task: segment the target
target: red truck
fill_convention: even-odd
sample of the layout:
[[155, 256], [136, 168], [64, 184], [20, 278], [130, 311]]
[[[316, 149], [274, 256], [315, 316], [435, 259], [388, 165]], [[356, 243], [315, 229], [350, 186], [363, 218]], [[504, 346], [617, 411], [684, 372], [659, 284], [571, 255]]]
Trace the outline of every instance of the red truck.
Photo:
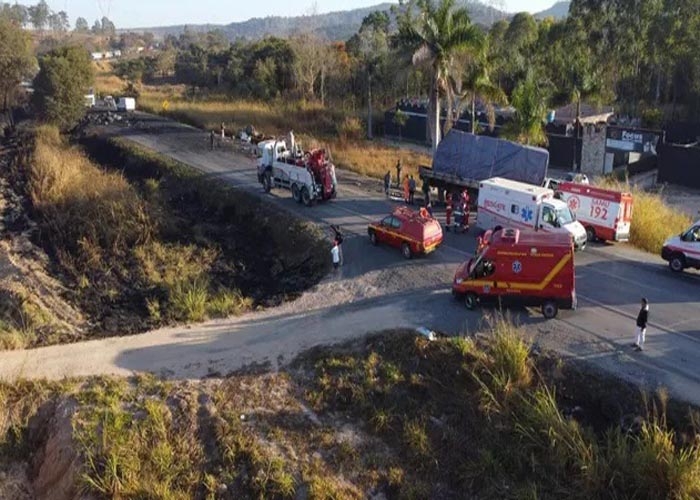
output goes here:
[[452, 289], [454, 296], [463, 299], [467, 309], [473, 309], [481, 302], [498, 302], [505, 305], [540, 306], [545, 319], [555, 318], [559, 309], [576, 309], [574, 259], [574, 250], [570, 235], [562, 233], [550, 233], [536, 232], [507, 228], [495, 232], [491, 235], [487, 245], [473, 258], [459, 266], [453, 280]]
[[556, 196], [567, 204], [578, 220], [585, 228], [589, 242], [598, 240], [607, 241], [629, 241], [633, 203], [632, 194], [571, 182], [558, 183], [556, 191]]
[[419, 254], [428, 254], [436, 250], [443, 240], [442, 227], [436, 219], [412, 210], [407, 207], [398, 207], [389, 215], [380, 220], [368, 225], [368, 235], [373, 246], [381, 243], [400, 248], [403, 256], [408, 259]]

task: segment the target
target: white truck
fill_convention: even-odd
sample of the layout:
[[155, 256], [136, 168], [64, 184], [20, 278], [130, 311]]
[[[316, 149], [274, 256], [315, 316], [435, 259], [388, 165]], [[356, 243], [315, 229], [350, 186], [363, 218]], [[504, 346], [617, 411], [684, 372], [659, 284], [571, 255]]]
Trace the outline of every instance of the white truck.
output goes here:
[[273, 187], [278, 188], [289, 189], [294, 200], [307, 206], [311, 206], [314, 201], [325, 201], [336, 197], [337, 183], [334, 165], [327, 159], [325, 150], [319, 149], [305, 152], [294, 142], [293, 135], [290, 134], [291, 139], [273, 139], [258, 143], [258, 162], [257, 166], [258, 180], [262, 185], [265, 192], [269, 192]]
[[583, 250], [587, 242], [587, 235], [584, 227], [578, 222], [566, 203], [555, 198], [553, 190], [542, 187], [501, 178], [495, 177], [481, 182], [479, 188], [477, 212], [477, 226], [483, 229], [491, 229], [497, 226], [505, 226], [528, 229], [536, 231], [566, 233], [570, 234], [576, 249]]
[[135, 98], [127, 97], [121, 97], [116, 100], [116, 107], [118, 111], [126, 112], [130, 112], [135, 111], [136, 107], [136, 103]]
[[668, 262], [671, 270], [675, 272], [680, 272], [687, 268], [691, 268], [700, 269], [700, 220], [697, 220], [690, 228], [676, 236], [671, 237], [664, 242], [661, 254], [662, 258]]

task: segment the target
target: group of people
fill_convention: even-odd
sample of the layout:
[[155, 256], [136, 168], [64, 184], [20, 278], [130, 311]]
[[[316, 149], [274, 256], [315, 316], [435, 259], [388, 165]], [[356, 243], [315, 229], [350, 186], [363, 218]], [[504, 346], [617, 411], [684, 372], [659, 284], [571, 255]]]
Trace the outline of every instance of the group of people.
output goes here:
[[[464, 189], [457, 200], [453, 200], [452, 194], [448, 193], [446, 196], [446, 230], [449, 231], [454, 224], [455, 230], [460, 227], [463, 232], [468, 230], [469, 226], [469, 196], [468, 191]], [[452, 220], [454, 213], [454, 222]]]

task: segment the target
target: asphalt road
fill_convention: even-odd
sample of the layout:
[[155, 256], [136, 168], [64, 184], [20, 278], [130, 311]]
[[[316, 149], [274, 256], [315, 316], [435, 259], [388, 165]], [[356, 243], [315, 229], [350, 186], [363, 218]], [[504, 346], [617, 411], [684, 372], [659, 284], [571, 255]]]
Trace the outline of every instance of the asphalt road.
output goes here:
[[[277, 190], [265, 195], [257, 182], [254, 161], [229, 145], [209, 152], [208, 135], [202, 131], [149, 117], [138, 126], [120, 131], [121, 135], [244, 189], [257, 193], [268, 201], [308, 218], [327, 228], [332, 223], [342, 225], [348, 236], [344, 244], [345, 265], [298, 300], [275, 309], [188, 327], [170, 328], [144, 334], [0, 354], [0, 378], [76, 376], [150, 371], [176, 378], [193, 378], [227, 373], [250, 364], [266, 364], [275, 369], [309, 346], [345, 340], [372, 331], [398, 327], [425, 327], [448, 334], [475, 333], [495, 310], [468, 311], [451, 297], [449, 286], [456, 266], [474, 252], [474, 235], [446, 233], [445, 245], [428, 257], [404, 260], [397, 250], [369, 245], [366, 234], [367, 222], [381, 218], [399, 203], [383, 198], [379, 181], [338, 170], [339, 195], [336, 200], [309, 208], [294, 203], [289, 192]], [[672, 274], [658, 256], [646, 254], [623, 245], [592, 245], [576, 255], [576, 273], [579, 308], [575, 311], [561, 311], [557, 320], [545, 321], [538, 310], [510, 310], [511, 317], [523, 326], [537, 346], [592, 362], [627, 379], [650, 387], [665, 386], [674, 395], [700, 405], [700, 376], [695, 368], [700, 365], [700, 275], [696, 273]], [[642, 295], [650, 301], [650, 324], [645, 352], [637, 353], [632, 348], [635, 319]]]

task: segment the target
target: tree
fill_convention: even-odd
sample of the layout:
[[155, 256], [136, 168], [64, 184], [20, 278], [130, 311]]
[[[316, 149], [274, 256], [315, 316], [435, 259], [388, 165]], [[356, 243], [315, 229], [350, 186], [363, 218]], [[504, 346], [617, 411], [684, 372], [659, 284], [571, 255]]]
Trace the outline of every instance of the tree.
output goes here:
[[61, 33], [66, 32], [69, 28], [69, 22], [67, 13], [65, 11], [61, 11], [57, 13], [51, 13], [48, 18], [48, 23], [49, 27], [52, 31]]
[[42, 31], [48, 22], [51, 11], [48, 5], [45, 0], [41, 0], [37, 5], [28, 7], [28, 13], [29, 19], [33, 27], [37, 30]]
[[393, 124], [399, 128], [399, 140], [402, 136], [402, 129], [406, 124], [408, 120], [408, 114], [401, 110], [402, 109], [397, 109], [392, 120]]
[[461, 79], [461, 86], [462, 88], [461, 97], [465, 99], [470, 103], [471, 117], [470, 121], [472, 134], [477, 133], [476, 108], [476, 104], [477, 100], [482, 100], [485, 104], [489, 120], [489, 126], [493, 128], [495, 121], [495, 112], [493, 104], [504, 105], [507, 101], [507, 97], [503, 90], [491, 80], [491, 63], [488, 58], [488, 45], [485, 43], [472, 59]]
[[547, 110], [547, 92], [545, 86], [535, 78], [534, 72], [529, 69], [524, 80], [517, 85], [511, 97], [511, 105], [516, 109], [512, 122], [508, 123], [504, 129], [504, 136], [527, 145], [547, 145], [547, 137], [544, 127]]
[[89, 26], [88, 22], [85, 18], [81, 17], [76, 18], [75, 27], [75, 31], [79, 33], [87, 33], [89, 30]]
[[[0, 18], [0, 94], [2, 98], [3, 112], [8, 113], [12, 105], [15, 91], [19, 83], [30, 75], [35, 63], [29, 36], [14, 22], [5, 18]], [[12, 123], [12, 117], [10, 113], [10, 123]]]
[[432, 138], [432, 147], [435, 152], [440, 140], [440, 94], [448, 92], [449, 79], [454, 56], [461, 51], [467, 51], [480, 46], [483, 38], [479, 29], [473, 25], [465, 8], [455, 9], [455, 0], [441, 0], [436, 7], [431, 0], [417, 0], [421, 12], [418, 20], [413, 19], [410, 9], [400, 19], [399, 37], [403, 45], [412, 50], [414, 64], [424, 61], [430, 64], [432, 71], [432, 77], [428, 110], [428, 123]]
[[116, 62], [113, 69], [115, 74], [129, 83], [133, 85], [141, 83], [144, 73], [146, 70], [146, 64], [144, 59], [140, 58], [136, 58], [134, 59], [122, 59]]
[[0, 8], [0, 17], [8, 20], [14, 23], [19, 26], [23, 26], [27, 23], [28, 17], [28, 11], [26, 7], [19, 4], [15, 4], [11, 5], [8, 3], [3, 3]]
[[90, 56], [85, 48], [76, 46], [69, 46], [56, 49], [41, 57], [39, 61], [40, 70], [34, 81], [34, 91], [32, 102], [40, 117], [45, 121], [56, 124], [63, 129], [67, 129], [74, 125], [85, 115], [85, 102], [84, 97], [94, 80], [94, 72]]
[[105, 16], [101, 18], [101, 29], [102, 34], [109, 35], [111, 36], [115, 34], [116, 29], [114, 23]]
[[358, 33], [348, 41], [349, 50], [358, 58], [359, 64], [366, 80], [367, 120], [367, 139], [373, 139], [373, 89], [376, 77], [381, 71], [387, 60], [389, 51], [387, 32], [385, 30], [387, 26], [382, 17], [369, 15], [365, 18]]
[[311, 33], [303, 33], [293, 37], [290, 41], [290, 45], [294, 54], [294, 60], [293, 65], [295, 81], [301, 89], [302, 95], [306, 98], [315, 98], [315, 84], [320, 76], [323, 60], [327, 55], [324, 42], [315, 35]]
[[98, 34], [102, 33], [102, 25], [99, 20], [95, 20], [91, 30], [93, 34]]

